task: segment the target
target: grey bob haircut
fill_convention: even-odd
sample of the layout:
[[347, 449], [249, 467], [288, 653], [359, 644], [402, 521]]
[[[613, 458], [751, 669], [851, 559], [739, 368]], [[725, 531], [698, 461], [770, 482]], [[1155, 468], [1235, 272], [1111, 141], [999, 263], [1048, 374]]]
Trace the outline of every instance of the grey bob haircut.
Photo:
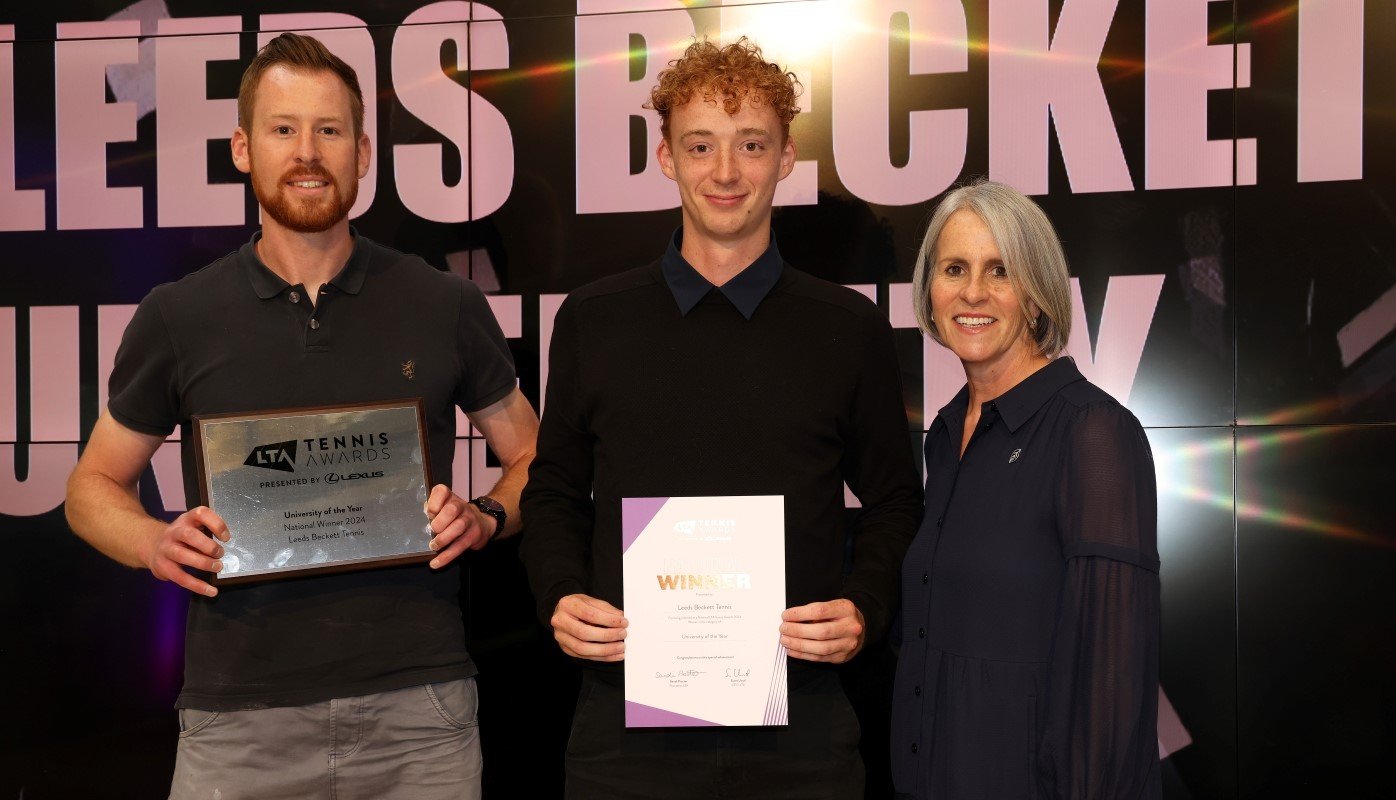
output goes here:
[[931, 338], [944, 345], [933, 319], [929, 289], [935, 265], [937, 243], [946, 223], [955, 212], [966, 209], [977, 215], [989, 230], [996, 244], [1025, 318], [1033, 321], [1029, 302], [1040, 310], [1030, 331], [1039, 354], [1051, 358], [1064, 351], [1069, 339], [1072, 317], [1069, 275], [1066, 260], [1053, 225], [1039, 206], [1017, 190], [1004, 184], [981, 179], [949, 192], [936, 208], [918, 253], [913, 280], [913, 305], [920, 328]]

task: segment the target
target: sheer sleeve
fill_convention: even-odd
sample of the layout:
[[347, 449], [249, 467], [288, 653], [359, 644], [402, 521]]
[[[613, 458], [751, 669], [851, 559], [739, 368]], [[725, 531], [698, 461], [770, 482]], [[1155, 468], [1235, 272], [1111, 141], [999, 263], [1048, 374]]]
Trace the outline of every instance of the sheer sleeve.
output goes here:
[[1039, 762], [1044, 798], [1141, 798], [1155, 795], [1159, 780], [1156, 729], [1160, 609], [1156, 528], [1156, 485], [1150, 448], [1140, 425], [1127, 410], [1111, 402], [1085, 407], [1071, 428], [1057, 498], [1057, 523], [1066, 562], [1046, 695]]

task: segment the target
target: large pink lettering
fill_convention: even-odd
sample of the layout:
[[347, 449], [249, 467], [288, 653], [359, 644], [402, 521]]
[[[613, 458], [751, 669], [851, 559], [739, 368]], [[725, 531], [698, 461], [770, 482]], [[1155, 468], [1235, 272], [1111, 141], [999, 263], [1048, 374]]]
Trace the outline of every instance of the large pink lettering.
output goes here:
[[1299, 49], [1297, 99], [1298, 117], [1298, 154], [1297, 177], [1300, 182], [1362, 179], [1363, 170], [1363, 49], [1364, 5], [1362, 0], [1306, 0], [1299, 4]]
[[921, 3], [904, 3], [893, 0], [876, 0], [849, 7], [860, 16], [835, 35], [833, 50], [833, 150], [836, 169], [843, 185], [862, 200], [885, 205], [909, 205], [927, 200], [943, 192], [960, 173], [966, 152], [968, 121], [967, 109], [925, 110], [910, 112], [910, 155], [905, 166], [894, 166], [889, 150], [889, 108], [890, 78], [888, 71], [890, 31], [893, 15], [906, 14], [911, 28], [907, 43], [912, 74], [965, 72], [968, 67], [967, 32], [963, 8], [959, 2], [943, 0]]
[[1149, 189], [1174, 189], [1232, 185], [1234, 164], [1236, 185], [1253, 185], [1256, 181], [1256, 139], [1210, 140], [1207, 135], [1207, 93], [1212, 90], [1232, 88], [1233, 54], [1236, 68], [1235, 88], [1249, 87], [1250, 45], [1207, 45], [1207, 7], [1210, 0], [1152, 0], [1146, 7], [1146, 109], [1145, 186]]
[[1164, 275], [1111, 276], [1108, 283], [1105, 303], [1102, 309], [1096, 347], [1092, 348], [1079, 279], [1072, 278], [1073, 310], [1072, 334], [1066, 351], [1076, 362], [1083, 375], [1123, 404], [1128, 404], [1164, 280]]
[[[460, 151], [462, 177], [453, 187], [444, 184], [442, 144], [433, 143], [394, 145], [396, 183], [404, 205], [419, 216], [438, 222], [460, 222], [486, 217], [501, 206], [513, 188], [514, 154], [510, 127], [498, 109], [465, 87], [458, 84], [442, 71], [440, 61], [443, 44], [454, 44], [458, 69], [480, 72], [509, 66], [507, 35], [497, 12], [484, 6], [463, 2], [438, 2], [412, 12], [394, 36], [391, 71], [399, 99], [410, 112], [441, 133]], [[478, 22], [467, 25], [473, 7]]]
[[106, 70], [108, 65], [138, 63], [138, 40], [141, 24], [139, 20], [59, 23], [54, 47], [55, 63], [57, 154], [57, 217], [59, 229], [140, 228], [143, 223], [141, 187], [108, 187], [107, 178], [106, 144], [113, 142], [136, 140], [136, 104], [132, 102], [106, 103]]
[[1068, 0], [1063, 6], [1049, 46], [1047, 0], [997, 0], [989, 5], [990, 29], [989, 72], [989, 147], [991, 176], [1028, 194], [1048, 193], [1048, 119], [1052, 118], [1073, 192], [1128, 191], [1134, 189], [1098, 70], [1098, 62], [1115, 13], [1117, 0]]
[[[630, 119], [637, 116], [645, 122], [647, 154], [653, 152], [660, 140], [658, 116], [642, 108], [660, 71], [691, 41], [695, 31], [690, 17], [679, 2], [647, 2], [645, 8], [665, 7], [670, 10], [623, 14], [590, 13], [591, 4], [581, 3], [575, 23], [576, 91], [576, 207], [579, 214], [661, 210], [676, 207], [680, 199], [672, 183], [662, 173], [655, 158], [647, 158], [642, 172], [630, 174]], [[630, 79], [631, 36], [639, 37], [644, 43], [644, 74], [637, 80]], [[624, 4], [611, 2], [595, 4], [607, 8]]]
[[239, 225], [244, 223], [246, 190], [243, 183], [210, 185], [207, 181], [207, 142], [211, 139], [228, 139], [237, 124], [236, 98], [207, 99], [205, 82], [206, 64], [211, 61], [231, 61], [239, 59], [238, 32], [242, 29], [240, 16], [159, 20], [155, 47], [157, 68], [155, 74], [157, 150], [157, 197], [159, 226], [168, 227]]
[[17, 318], [14, 308], [0, 309], [0, 433], [6, 441], [0, 445], [0, 513], [24, 517], [46, 513], [63, 502], [66, 480], [78, 459], [79, 406], [78, 314], [76, 306], [30, 308], [29, 372], [30, 376], [30, 427], [27, 446], [28, 467], [26, 476], [21, 481], [15, 466], [20, 437], [18, 427], [18, 395]]
[[14, 65], [14, 45], [15, 30], [13, 25], [0, 25], [0, 231], [44, 230], [45, 226], [44, 191], [40, 189], [17, 190], [16, 157]]

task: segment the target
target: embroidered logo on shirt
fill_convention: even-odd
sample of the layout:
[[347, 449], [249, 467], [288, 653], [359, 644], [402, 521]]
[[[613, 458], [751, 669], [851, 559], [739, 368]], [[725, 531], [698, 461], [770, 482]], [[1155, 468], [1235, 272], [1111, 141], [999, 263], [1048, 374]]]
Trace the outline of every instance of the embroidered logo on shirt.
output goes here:
[[415, 379], [415, 360], [409, 360], [401, 364], [402, 374], [409, 380]]
[[1022, 452], [1021, 448], [1014, 450], [1009, 458], [1008, 463], [1013, 463], [1018, 460]]

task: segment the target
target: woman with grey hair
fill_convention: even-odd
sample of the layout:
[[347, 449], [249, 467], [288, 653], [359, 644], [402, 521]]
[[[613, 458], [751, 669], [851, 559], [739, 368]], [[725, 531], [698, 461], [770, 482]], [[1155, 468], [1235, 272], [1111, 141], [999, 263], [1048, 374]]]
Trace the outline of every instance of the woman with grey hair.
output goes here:
[[1008, 186], [984, 181], [948, 193], [933, 215], [917, 261], [913, 296], [922, 329], [961, 360], [968, 383], [931, 423], [925, 442], [926, 517], [903, 563], [903, 641], [894, 688], [892, 743], [894, 781], [899, 798], [1158, 798], [1161, 793], [1156, 735], [1159, 604], [1155, 477], [1149, 446], [1138, 420], [1108, 394], [1085, 380], [1070, 358], [1058, 358], [1069, 338], [1072, 317], [1067, 265], [1054, 229], [1038, 205]]

